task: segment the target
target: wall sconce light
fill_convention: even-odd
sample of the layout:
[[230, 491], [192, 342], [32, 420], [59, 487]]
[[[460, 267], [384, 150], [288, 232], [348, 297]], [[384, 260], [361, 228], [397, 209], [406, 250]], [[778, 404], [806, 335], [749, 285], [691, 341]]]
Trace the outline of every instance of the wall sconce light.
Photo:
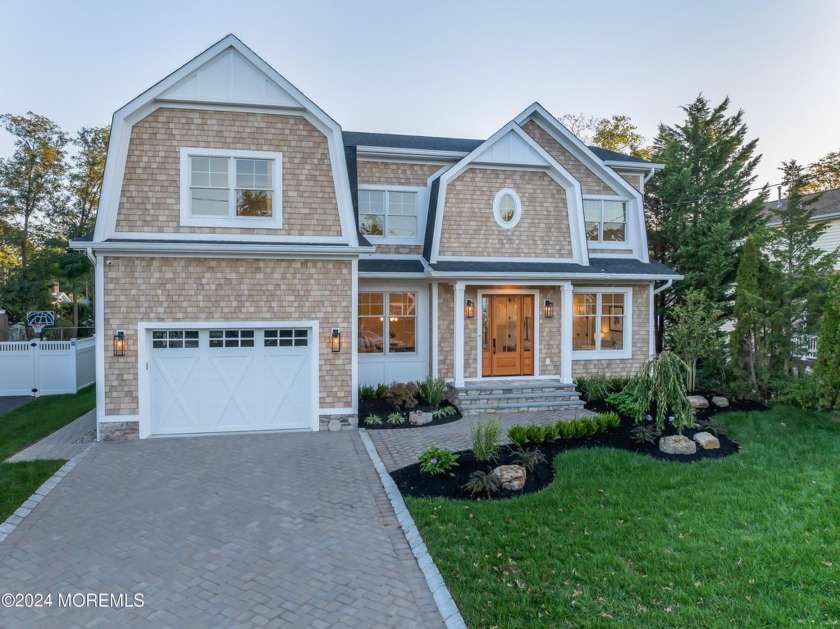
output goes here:
[[339, 328], [332, 328], [331, 337], [331, 349], [333, 353], [337, 353], [341, 351], [341, 334]]
[[544, 303], [544, 317], [549, 319], [554, 317], [554, 303], [550, 300], [546, 299]]
[[466, 318], [471, 319], [475, 317], [475, 308], [474, 301], [468, 298], [465, 303], [465, 314]]
[[125, 356], [126, 344], [126, 340], [125, 331], [119, 329], [115, 334], [113, 338], [113, 356]]

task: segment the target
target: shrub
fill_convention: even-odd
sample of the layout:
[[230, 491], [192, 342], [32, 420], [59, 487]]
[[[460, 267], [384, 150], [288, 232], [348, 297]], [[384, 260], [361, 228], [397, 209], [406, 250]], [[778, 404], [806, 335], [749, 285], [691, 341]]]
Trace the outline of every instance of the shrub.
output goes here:
[[576, 388], [586, 400], [591, 402], [605, 400], [610, 390], [610, 379], [605, 375], [598, 374], [588, 377], [581, 377], [576, 380]]
[[640, 401], [637, 396], [636, 387], [636, 383], [631, 380], [624, 388], [619, 391], [611, 393], [607, 396], [607, 403], [618, 411], [619, 414], [632, 417], [636, 417], [640, 409], [643, 412], [647, 410], [647, 407], [639, 409]]
[[358, 396], [359, 400], [371, 400], [375, 398], [376, 392], [376, 388], [372, 385], [363, 385], [358, 388]]
[[574, 422], [571, 421], [559, 420], [556, 425], [558, 429], [558, 433], [560, 437], [564, 440], [571, 440], [575, 438], [575, 429]]
[[526, 429], [527, 434], [527, 438], [529, 442], [536, 445], [542, 443], [544, 433], [541, 425], [529, 425]]
[[528, 434], [527, 427], [519, 425], [514, 425], [507, 431], [508, 439], [514, 444], [520, 448], [523, 448], [528, 441]]
[[661, 434], [661, 430], [655, 425], [648, 423], [636, 425], [630, 432], [631, 438], [634, 442], [642, 444], [647, 443], [656, 445], [658, 439]]
[[547, 443], [551, 443], [557, 440], [559, 434], [559, 430], [556, 424], [552, 423], [553, 424], [543, 425], [543, 442]]
[[484, 422], [475, 421], [470, 424], [470, 434], [475, 458], [479, 461], [486, 461], [495, 460], [498, 455], [500, 447], [500, 441], [503, 431], [501, 422], [497, 419], [490, 419]]
[[598, 414], [597, 418], [603, 431], [613, 430], [619, 428], [620, 424], [620, 418], [618, 414], [614, 412], [610, 412], [606, 413]]
[[376, 385], [375, 394], [375, 398], [380, 399], [385, 397], [389, 389], [388, 385], [383, 383], [379, 383], [381, 384]]
[[432, 407], [437, 408], [441, 404], [445, 397], [447, 388], [446, 381], [442, 378], [436, 378], [428, 377], [419, 384], [419, 388], [424, 398]]
[[405, 416], [399, 412], [395, 412], [388, 415], [387, 422], [392, 425], [403, 425], [407, 421]]
[[593, 417], [591, 418], [581, 418], [579, 421], [583, 422], [586, 436], [593, 436], [601, 431], [600, 428], [600, 424], [597, 419], [597, 417]]
[[828, 410], [840, 410], [840, 273], [835, 273], [831, 280], [829, 291], [825, 303], [825, 308], [820, 327], [817, 343], [817, 354], [814, 372], [819, 398], [819, 407]]
[[782, 377], [771, 380], [772, 402], [782, 404], [789, 404], [807, 410], [819, 409], [820, 394], [815, 377], [807, 375], [798, 375], [800, 376]]
[[412, 382], [410, 383], [394, 383], [390, 385], [384, 397], [391, 405], [398, 409], [406, 409], [411, 408], [417, 405], [417, 401], [416, 397], [419, 392], [417, 385]]
[[450, 471], [453, 467], [457, 466], [458, 455], [446, 448], [431, 447], [419, 454], [418, 458], [420, 465], [422, 471], [431, 475], [437, 475], [445, 473], [449, 473], [453, 475]]
[[457, 408], [450, 405], [440, 406], [433, 411], [433, 417], [437, 419], [448, 417], [452, 415], [457, 414]]
[[501, 483], [498, 477], [491, 472], [477, 471], [470, 474], [468, 482], [463, 487], [472, 495], [484, 494], [488, 497], [500, 489]]
[[693, 411], [687, 398], [686, 381], [688, 368], [685, 362], [674, 354], [666, 350], [645, 362], [634, 380], [625, 390], [630, 389], [635, 393], [639, 403], [636, 408], [635, 421], [640, 423], [646, 410], [655, 402], [656, 408], [656, 424], [660, 432], [664, 429], [666, 416], [673, 415], [673, 427], [681, 434], [684, 429], [693, 425]]
[[365, 425], [376, 426], [380, 426], [383, 424], [383, 420], [380, 416], [373, 414], [367, 416], [364, 420]]
[[583, 418], [578, 418], [572, 422], [574, 430], [574, 438], [578, 439], [587, 436], [588, 432], [588, 422]]
[[539, 449], [533, 449], [529, 450], [521, 450], [515, 453], [513, 458], [516, 463], [517, 464], [525, 468], [529, 472], [534, 470], [541, 463], [545, 462], [546, 458], [544, 454]]

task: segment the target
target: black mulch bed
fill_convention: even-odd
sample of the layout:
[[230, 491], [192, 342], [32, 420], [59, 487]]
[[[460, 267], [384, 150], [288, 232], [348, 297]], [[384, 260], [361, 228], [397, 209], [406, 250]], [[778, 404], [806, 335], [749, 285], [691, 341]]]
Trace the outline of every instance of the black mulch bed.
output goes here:
[[[422, 426], [414, 426], [408, 423], [407, 418], [410, 411], [434, 412], [435, 408], [428, 404], [422, 403], [408, 410], [400, 411], [406, 419], [406, 423], [399, 425], [393, 425], [387, 422], [388, 416], [398, 410], [383, 398], [359, 401], [359, 427], [363, 427], [369, 430], [387, 429], [420, 428], [451, 423], [462, 418], [461, 413], [457, 412], [446, 417], [436, 418], [431, 422]], [[364, 420], [370, 415], [377, 415], [383, 420], [382, 426], [368, 425]], [[440, 405], [455, 407], [446, 401]]]
[[[528, 473], [524, 489], [519, 491], [503, 490], [493, 495], [491, 499], [504, 499], [542, 490], [552, 482], [554, 477], [553, 459], [559, 453], [576, 448], [611, 447], [672, 462], [689, 463], [707, 459], [719, 459], [738, 453], [741, 445], [722, 434], [718, 435], [721, 448], [714, 450], [704, 450], [698, 446], [697, 453], [693, 455], [672, 455], [661, 452], [657, 445], [647, 443], [639, 444], [632, 440], [630, 431], [636, 426], [632, 419], [623, 417], [619, 429], [572, 441], [559, 440], [553, 443], [538, 446], [547, 460]], [[503, 445], [499, 459], [492, 464], [476, 461], [471, 450], [459, 451], [458, 466], [452, 469], [453, 476], [447, 474], [431, 476], [421, 471], [418, 463], [393, 471], [391, 475], [403, 495], [422, 497], [441, 497], [457, 499], [486, 499], [486, 496], [471, 496], [463, 487], [472, 471], [488, 471], [496, 466], [515, 463], [513, 449]], [[752, 402], [740, 403], [735, 402], [728, 408], [711, 408], [698, 411], [696, 419], [708, 419], [719, 412], [766, 410], [764, 406]], [[585, 406], [592, 411], [603, 412], [610, 410], [606, 405], [597, 403]], [[692, 439], [697, 430], [687, 429], [682, 434]], [[664, 435], [677, 434], [673, 429], [666, 429]]]

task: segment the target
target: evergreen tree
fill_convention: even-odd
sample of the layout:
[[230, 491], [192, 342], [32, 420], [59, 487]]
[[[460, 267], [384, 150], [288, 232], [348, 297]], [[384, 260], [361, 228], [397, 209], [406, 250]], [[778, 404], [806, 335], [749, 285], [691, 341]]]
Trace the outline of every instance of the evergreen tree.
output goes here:
[[687, 293], [684, 303], [678, 304], [674, 307], [675, 322], [669, 329], [668, 337], [675, 353], [686, 363], [688, 370], [686, 385], [688, 391], [694, 391], [697, 383], [698, 362], [702, 361], [713, 362], [720, 356], [723, 347], [721, 326], [722, 322], [722, 311], [709, 302], [703, 292], [694, 290]]
[[756, 178], [754, 171], [761, 157], [756, 154], [757, 140], [748, 141], [743, 111], [728, 116], [729, 98], [713, 108], [701, 93], [693, 103], [683, 107], [686, 117], [684, 124], [672, 126], [661, 125], [654, 143], [652, 159], [665, 165], [665, 169], [654, 176], [647, 188], [647, 209], [650, 252], [653, 258], [667, 264], [685, 276], [685, 280], [675, 284], [674, 289], [657, 295], [657, 347], [661, 349], [665, 322], [674, 303], [682, 301], [689, 290], [701, 290], [713, 304], [727, 304], [739, 259], [739, 246], [759, 225], [767, 191], [748, 201], [748, 196]]
[[801, 353], [801, 345], [806, 334], [813, 332], [820, 315], [823, 297], [828, 286], [828, 280], [837, 253], [829, 254], [814, 245], [825, 229], [825, 223], [812, 223], [814, 212], [813, 204], [819, 199], [818, 195], [805, 200], [803, 191], [809, 181], [804, 169], [794, 161], [783, 164], [783, 184], [787, 191], [787, 202], [771, 209], [771, 223], [779, 223], [769, 233], [766, 249], [771, 265], [775, 268], [778, 281], [771, 287], [778, 303], [775, 309], [772, 341], [774, 360], [774, 367], [786, 375], [790, 375], [794, 361]]
[[819, 331], [819, 337], [817, 343], [817, 356], [814, 373], [818, 388], [820, 405], [825, 408], [840, 411], [840, 273], [835, 273], [831, 281], [829, 293], [825, 305], [825, 309]]
[[755, 238], [751, 237], [746, 240], [738, 269], [736, 280], [735, 301], [733, 314], [735, 326], [730, 335], [730, 354], [735, 386], [739, 393], [756, 396], [760, 399], [766, 399], [768, 393], [769, 371], [769, 354], [767, 344], [767, 337], [769, 326], [769, 304], [765, 296], [760, 279], [763, 275], [761, 252]]

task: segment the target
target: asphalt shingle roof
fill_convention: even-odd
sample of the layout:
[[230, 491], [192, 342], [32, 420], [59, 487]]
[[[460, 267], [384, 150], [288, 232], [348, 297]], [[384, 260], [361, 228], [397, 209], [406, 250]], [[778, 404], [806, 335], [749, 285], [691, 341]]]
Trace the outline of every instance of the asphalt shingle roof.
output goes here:
[[[814, 210], [814, 218], [828, 217], [836, 215], [840, 215], [840, 188], [836, 188], [820, 193], [816, 193], [804, 195], [803, 201], [811, 200], [821, 194], [817, 200], [812, 204], [808, 208]], [[766, 204], [764, 212], [769, 223], [778, 222], [778, 217], [774, 215], [774, 210], [776, 210], [778, 201], [774, 200]], [[787, 206], [787, 199], [782, 199], [782, 208]]]
[[425, 270], [422, 260], [416, 259], [394, 259], [372, 258], [361, 258], [358, 264], [359, 272], [394, 273], [417, 273], [422, 275]]

